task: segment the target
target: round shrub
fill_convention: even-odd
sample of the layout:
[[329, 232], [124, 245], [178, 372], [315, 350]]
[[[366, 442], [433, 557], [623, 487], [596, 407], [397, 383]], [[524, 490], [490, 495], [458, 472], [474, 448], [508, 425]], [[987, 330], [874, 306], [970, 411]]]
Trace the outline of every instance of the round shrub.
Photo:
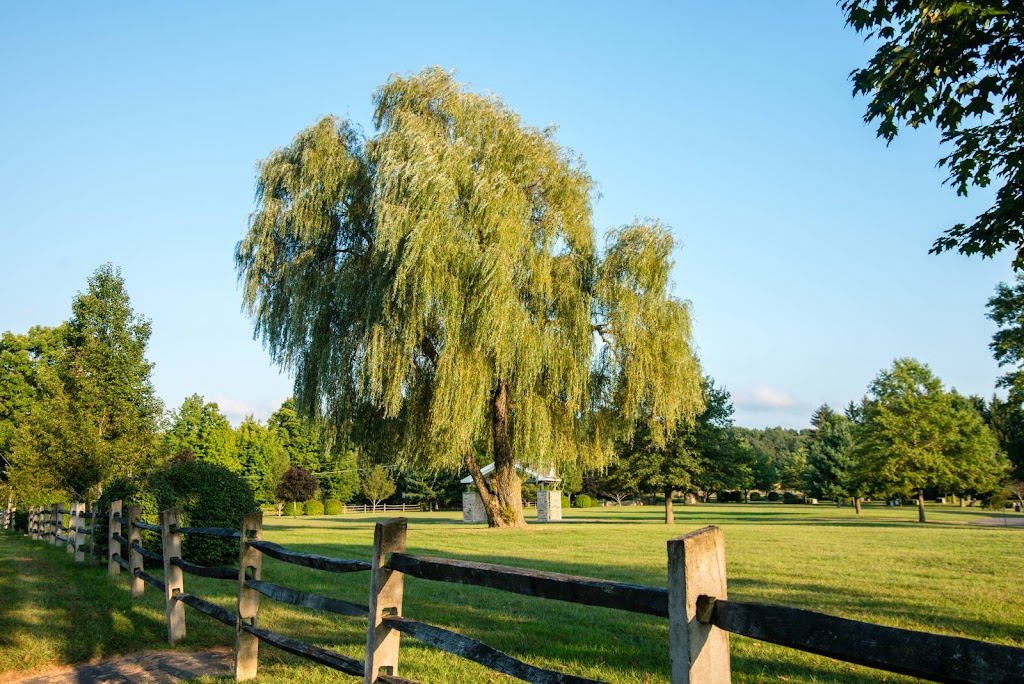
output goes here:
[[595, 506], [596, 504], [593, 498], [586, 494], [578, 494], [575, 499], [575, 503], [576, 507], [581, 508], [587, 508]]
[[760, 501], [762, 497], [760, 493], [755, 491], [750, 493], [749, 498], [750, 502], [755, 502]]
[[327, 499], [324, 503], [324, 513], [327, 515], [335, 515], [342, 514], [344, 510], [344, 505], [339, 499]]
[[304, 514], [307, 516], [319, 516], [324, 514], [325, 508], [324, 504], [317, 500], [306, 501], [304, 505]]
[[561, 505], [562, 509], [566, 509], [570, 508], [571, 504], [570, 499], [567, 495], [563, 494], [561, 497]]
[[797, 504], [805, 502], [805, 498], [797, 495], [792, 492], [787, 491], [783, 495], [783, 503], [788, 504]]
[[284, 504], [283, 515], [292, 517], [305, 515], [303, 502], [293, 502], [289, 501]]
[[[160, 511], [177, 508], [179, 515], [179, 525], [183, 527], [219, 527], [238, 530], [243, 516], [258, 510], [252, 489], [248, 482], [224, 467], [203, 461], [178, 461], [145, 477], [115, 480], [107, 485], [99, 502], [101, 514], [97, 527], [102, 527], [100, 539], [105, 539], [110, 502], [121, 499], [125, 509], [132, 505], [140, 505], [142, 521], [158, 525]], [[238, 562], [238, 542], [230, 539], [184, 534], [182, 538], [182, 555], [185, 560], [203, 565], [212, 565]], [[152, 550], [159, 550], [159, 534], [143, 531], [143, 545]]]
[[773, 502], [778, 502], [782, 498], [780, 493], [776, 491], [770, 491], [767, 496], [768, 501]]

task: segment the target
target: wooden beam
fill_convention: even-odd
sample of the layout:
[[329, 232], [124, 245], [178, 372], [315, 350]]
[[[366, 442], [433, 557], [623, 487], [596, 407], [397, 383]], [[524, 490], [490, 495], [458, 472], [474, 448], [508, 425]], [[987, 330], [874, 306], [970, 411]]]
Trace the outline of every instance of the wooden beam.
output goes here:
[[667, 542], [668, 563], [669, 646], [672, 684], [730, 684], [731, 674], [728, 632], [709, 624], [700, 623], [696, 618], [698, 596], [705, 595], [721, 600], [727, 598], [724, 535], [717, 526], [709, 526]]
[[385, 611], [394, 616], [401, 616], [404, 588], [404, 574], [386, 567], [386, 560], [389, 554], [405, 552], [407, 524], [406, 518], [398, 518], [375, 524], [369, 599], [364, 684], [374, 684], [382, 667], [389, 676], [398, 676], [400, 633], [384, 621]]
[[938, 682], [975, 683], [1020, 682], [1024, 676], [1024, 649], [959, 637], [940, 635], [872, 624], [789, 607], [729, 601], [718, 599], [711, 606], [711, 623], [724, 630], [753, 638], [852, 663]]
[[364, 618], [368, 616], [368, 608], [342, 600], [305, 592], [267, 582], [254, 580], [245, 580], [245, 586], [255, 590], [267, 597], [277, 601], [316, 610], [329, 612], [342, 615]]
[[492, 670], [535, 684], [604, 684], [598, 681], [543, 669], [514, 658], [481, 642], [449, 630], [399, 617], [385, 617], [385, 623], [397, 630], [432, 646], [482, 665]]
[[176, 528], [178, 524], [178, 508], [173, 508], [162, 512], [160, 516], [161, 522], [162, 545], [165, 591], [165, 597], [168, 643], [172, 644], [184, 637], [186, 632], [184, 605], [175, 600], [175, 596], [180, 593], [184, 593], [182, 570], [171, 562], [173, 558], [181, 558], [181, 542], [179, 533], [172, 531], [172, 527]]
[[267, 555], [282, 561], [302, 566], [331, 572], [342, 573], [371, 570], [370, 564], [364, 561], [332, 558], [323, 556], [292, 551], [273, 542], [259, 541], [251, 541], [250, 545]]
[[259, 640], [257, 636], [244, 630], [245, 626], [257, 628], [260, 594], [246, 585], [248, 576], [257, 581], [261, 578], [262, 553], [249, 542], [262, 538], [263, 521], [261, 510], [243, 517], [241, 528], [238, 534], [240, 542], [239, 568], [236, 572], [238, 587], [237, 594], [235, 662], [235, 677], [237, 682], [255, 678], [257, 674]]
[[144, 582], [137, 573], [142, 571], [144, 566], [143, 556], [138, 551], [136, 547], [141, 548], [141, 530], [136, 524], [141, 515], [141, 508], [138, 504], [129, 507], [127, 512], [129, 549], [130, 583], [131, 595], [135, 597], [143, 594], [145, 586]]
[[479, 586], [543, 598], [667, 617], [668, 613], [668, 592], [664, 589], [514, 567], [449, 559], [416, 556], [395, 552], [386, 564], [388, 568], [419, 578]]

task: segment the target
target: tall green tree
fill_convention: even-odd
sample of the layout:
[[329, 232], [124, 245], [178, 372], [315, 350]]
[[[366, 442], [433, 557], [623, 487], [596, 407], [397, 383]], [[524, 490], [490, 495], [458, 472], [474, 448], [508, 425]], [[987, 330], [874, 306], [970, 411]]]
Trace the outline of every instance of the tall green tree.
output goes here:
[[170, 413], [170, 425], [164, 434], [164, 452], [172, 457], [185, 452], [191, 453], [196, 459], [220, 465], [236, 473], [241, 472], [243, 465], [240, 461], [236, 441], [236, 435], [228, 420], [221, 412], [216, 402], [206, 402], [203, 396], [194, 394], [185, 399], [180, 408]]
[[805, 472], [804, 492], [813, 497], [833, 499], [840, 504], [845, 497], [858, 495], [854, 482], [855, 470], [851, 421], [844, 415], [836, 412], [825, 404], [817, 409], [811, 420], [813, 429], [807, 445], [807, 468]]
[[[235, 254], [246, 305], [274, 361], [294, 372], [297, 406], [306, 416], [322, 413], [340, 425], [355, 415], [372, 415], [375, 429], [395, 435], [394, 459], [412, 465], [468, 469], [480, 491], [491, 526], [523, 526], [521, 481], [514, 464], [545, 467], [557, 462], [597, 465], [605, 458], [617, 428], [628, 432], [639, 417], [647, 420], [652, 439], [660, 445], [701, 407], [698, 363], [691, 350], [688, 306], [668, 292], [673, 239], [659, 222], [638, 222], [610, 233], [602, 255], [595, 244], [591, 210], [593, 183], [579, 159], [556, 144], [553, 129], [530, 128], [496, 96], [472, 94], [442, 69], [430, 68], [409, 77], [393, 76], [375, 94], [374, 137], [365, 141], [351, 123], [327, 116], [262, 162], [257, 185], [258, 207]], [[485, 481], [475, 454], [478, 450], [494, 460], [494, 476]]]
[[1, 505], [6, 502], [9, 493], [8, 471], [13, 443], [19, 427], [32, 416], [41, 410], [45, 400], [52, 398], [58, 391], [61, 382], [56, 369], [64, 355], [66, 329], [64, 325], [56, 327], [35, 326], [25, 334], [17, 334], [7, 331], [0, 338], [0, 491]]
[[264, 504], [276, 502], [276, 488], [289, 465], [288, 455], [277, 432], [260, 423], [250, 415], [245, 418], [235, 432], [235, 442], [237, 457], [242, 469], [242, 473], [252, 487], [258, 503]]
[[19, 427], [11, 454], [12, 468], [20, 471], [25, 483], [45, 481], [76, 498], [94, 498], [106, 481], [139, 472], [152, 461], [162, 406], [153, 389], [151, 378], [152, 364], [144, 357], [151, 331], [151, 322], [134, 312], [120, 270], [108, 264], [98, 268], [88, 280], [88, 288], [73, 299], [70, 319], [64, 331], [65, 351], [55, 367], [60, 381], [40, 409]]
[[925, 523], [924, 490], [930, 488], [960, 493], [995, 488], [1007, 465], [992, 434], [970, 402], [944, 390], [940, 381], [926, 365], [912, 359], [900, 358], [895, 360], [891, 368], [881, 372], [871, 385], [862, 405], [863, 421], [856, 426], [854, 451], [862, 478], [873, 484], [875, 491], [904, 495], [917, 494], [919, 521]]
[[277, 432], [292, 465], [302, 467], [312, 472], [320, 471], [324, 454], [323, 441], [323, 433], [313, 421], [304, 419], [296, 412], [295, 398], [288, 398], [282, 404], [268, 419], [268, 426]]
[[623, 482], [635, 481], [642, 492], [659, 492], [665, 496], [665, 523], [670, 524], [674, 522], [672, 499], [674, 492], [692, 492], [700, 489], [713, 490], [734, 484], [743, 485], [742, 474], [737, 469], [740, 465], [739, 444], [728, 434], [733, 408], [727, 389], [715, 387], [713, 378], [705, 377], [702, 381], [704, 408], [692, 423], [678, 426], [676, 432], [663, 444], [657, 444], [644, 424], [639, 425], [630, 440], [621, 446], [615, 472]]
[[1024, 269], [1024, 91], [1024, 10], [1018, 4], [999, 0], [928, 0], [922, 3], [905, 0], [844, 0], [841, 4], [849, 25], [880, 45], [868, 65], [851, 73], [855, 93], [870, 97], [864, 121], [878, 123], [877, 135], [891, 143], [903, 126], [935, 125], [941, 134], [944, 148], [951, 150], [938, 163], [949, 170], [948, 183], [965, 196], [971, 186], [985, 187], [995, 182], [999, 185], [993, 206], [977, 217], [971, 225], [959, 224], [948, 229], [931, 247], [933, 253], [956, 249], [962, 253], [990, 256], [1007, 247], [1016, 250], [1014, 269]]
[[387, 499], [395, 493], [396, 489], [396, 483], [388, 471], [382, 465], [375, 465], [368, 471], [364, 475], [361, 482], [362, 491], [366, 498], [371, 501], [374, 511], [379, 504]]

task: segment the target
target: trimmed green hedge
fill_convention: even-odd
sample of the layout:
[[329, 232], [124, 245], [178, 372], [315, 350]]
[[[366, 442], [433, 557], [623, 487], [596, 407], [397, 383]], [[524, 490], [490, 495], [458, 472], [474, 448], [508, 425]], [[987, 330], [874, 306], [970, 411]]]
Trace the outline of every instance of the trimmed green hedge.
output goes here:
[[342, 514], [344, 510], [344, 505], [339, 499], [327, 499], [324, 503], [324, 513], [327, 515], [335, 515]]
[[324, 514], [325, 507], [323, 503], [317, 500], [306, 501], [304, 505], [304, 514], [307, 516], [319, 516]]

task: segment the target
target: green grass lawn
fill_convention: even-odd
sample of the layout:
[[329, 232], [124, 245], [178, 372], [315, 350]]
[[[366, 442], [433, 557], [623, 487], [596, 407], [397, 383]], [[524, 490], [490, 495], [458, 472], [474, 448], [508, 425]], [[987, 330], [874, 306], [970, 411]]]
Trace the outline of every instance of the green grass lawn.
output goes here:
[[[708, 524], [718, 524], [725, 530], [731, 599], [788, 605], [883, 624], [1024, 646], [1024, 592], [1019, 588], [1024, 529], [963, 525], [973, 519], [994, 517], [992, 512], [948, 506], [929, 506], [929, 525], [916, 524], [916, 509], [873, 505], [857, 519], [849, 507], [763, 504], [676, 506], [676, 525], [662, 525], [660, 507], [595, 508], [566, 511], [566, 523], [532, 526], [524, 531], [488, 530], [480, 525], [463, 525], [457, 513], [409, 514], [408, 552], [498, 563], [665, 587], [667, 539]], [[0, 533], [0, 677], [136, 650], [162, 647], [164, 632], [162, 596], [150, 588], [142, 599], [129, 598], [126, 577], [106, 578], [105, 568], [77, 565], [61, 550], [8, 533]], [[406, 581], [404, 615], [453, 629], [537, 665], [610, 682], [664, 682], [668, 680], [667, 620], [409, 577]], [[733, 636], [733, 681], [843, 682], [908, 681], [904, 678]], [[265, 518], [265, 538], [295, 549], [329, 556], [368, 559], [377, 514], [352, 514], [317, 518]], [[362, 659], [366, 622], [314, 613], [262, 599], [261, 626]], [[513, 681], [403, 637], [400, 665], [402, 675], [425, 682]], [[264, 580], [366, 604], [368, 573], [337, 575], [309, 570], [264, 558]], [[342, 675], [262, 646], [259, 681], [337, 681]], [[233, 644], [233, 631], [186, 607], [189, 634], [181, 646], [196, 649]], [[185, 576], [185, 590], [233, 608], [235, 584]]]

